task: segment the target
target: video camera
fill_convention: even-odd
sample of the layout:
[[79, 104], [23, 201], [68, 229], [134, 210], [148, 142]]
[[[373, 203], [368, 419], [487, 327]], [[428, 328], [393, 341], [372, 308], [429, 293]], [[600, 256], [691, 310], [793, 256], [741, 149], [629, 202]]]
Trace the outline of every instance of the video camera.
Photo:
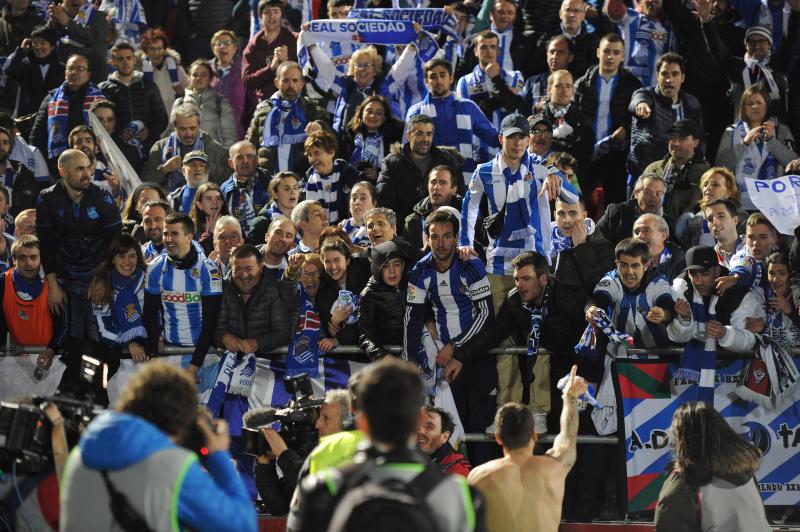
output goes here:
[[29, 402], [0, 402], [0, 469], [9, 470], [16, 462], [16, 470], [23, 474], [35, 474], [43, 471], [52, 464], [51, 433], [52, 425], [43, 412], [44, 407], [49, 403], [56, 404], [64, 421], [64, 427], [69, 447], [74, 446], [79, 440], [81, 427], [85, 426], [103, 410], [91, 402], [61, 397], [33, 397]]
[[243, 417], [242, 442], [243, 452], [255, 456], [269, 454], [270, 448], [259, 429], [277, 422], [282, 426], [278, 432], [289, 448], [295, 451], [302, 457], [307, 456], [316, 445], [318, 441], [318, 432], [315, 427], [324, 399], [313, 398], [313, 390], [310, 378], [308, 374], [303, 373], [295, 376], [282, 378], [287, 392], [295, 396], [283, 407], [278, 409], [270, 408], [264, 408], [249, 410]]

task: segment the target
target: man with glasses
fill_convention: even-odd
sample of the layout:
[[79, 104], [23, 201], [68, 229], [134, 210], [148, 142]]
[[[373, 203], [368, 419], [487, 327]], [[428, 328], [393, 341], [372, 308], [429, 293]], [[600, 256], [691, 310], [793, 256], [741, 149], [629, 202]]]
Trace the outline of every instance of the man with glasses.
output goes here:
[[528, 122], [530, 130], [528, 153], [535, 163], [541, 164], [549, 157], [552, 152], [553, 138], [553, 122], [542, 114], [540, 114], [529, 117]]
[[77, 54], [69, 57], [66, 64], [65, 82], [45, 96], [37, 113], [30, 135], [30, 143], [37, 147], [42, 153], [46, 154], [51, 175], [58, 175], [57, 166], [57, 157], [68, 148], [68, 135], [75, 127], [89, 122], [88, 114], [91, 103], [104, 97], [102, 91], [90, 81], [91, 73], [88, 58]]

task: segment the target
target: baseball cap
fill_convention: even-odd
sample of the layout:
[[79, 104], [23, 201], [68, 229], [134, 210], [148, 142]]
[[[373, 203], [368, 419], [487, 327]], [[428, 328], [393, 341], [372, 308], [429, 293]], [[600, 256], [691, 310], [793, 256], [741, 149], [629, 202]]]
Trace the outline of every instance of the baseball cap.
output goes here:
[[707, 246], [694, 246], [687, 251], [685, 258], [687, 271], [696, 271], [709, 270], [719, 264], [716, 252], [715, 252], [714, 248]]
[[209, 163], [209, 159], [206, 153], [200, 150], [194, 150], [187, 153], [182, 160], [182, 164], [187, 165], [190, 161], [197, 160], [202, 160], [207, 166]]
[[693, 136], [697, 139], [698, 135], [694, 121], [689, 119], [682, 119], [674, 122], [666, 131], [667, 135], [675, 133], [681, 137]]
[[553, 122], [548, 118], [542, 114], [537, 114], [529, 117], [528, 122], [529, 130], [532, 131], [538, 124], [543, 124], [552, 130], [554, 126]]
[[512, 113], [504, 118], [501, 123], [500, 133], [505, 137], [518, 133], [521, 133], [528, 137], [530, 130], [526, 118], [520, 114], [516, 113]]

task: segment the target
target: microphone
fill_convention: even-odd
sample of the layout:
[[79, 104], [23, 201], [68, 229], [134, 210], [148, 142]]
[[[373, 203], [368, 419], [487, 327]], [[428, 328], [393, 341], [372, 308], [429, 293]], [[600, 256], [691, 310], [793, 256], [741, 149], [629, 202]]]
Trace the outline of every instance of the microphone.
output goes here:
[[277, 411], [273, 408], [258, 408], [250, 410], [243, 415], [243, 425], [245, 428], [254, 429], [269, 425], [276, 421], [275, 415]]

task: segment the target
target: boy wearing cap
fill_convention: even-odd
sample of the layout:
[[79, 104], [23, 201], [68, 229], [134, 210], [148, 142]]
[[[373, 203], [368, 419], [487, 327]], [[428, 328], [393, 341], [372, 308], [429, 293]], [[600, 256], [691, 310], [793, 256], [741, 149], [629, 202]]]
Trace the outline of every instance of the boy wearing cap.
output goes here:
[[667, 327], [667, 333], [670, 340], [681, 344], [694, 340], [703, 342], [707, 336], [717, 339], [718, 346], [732, 351], [745, 352], [752, 349], [755, 344], [755, 336], [745, 328], [747, 318], [765, 318], [763, 301], [758, 292], [744, 287], [727, 290], [719, 296], [714, 283], [719, 276], [728, 272], [719, 263], [714, 248], [706, 246], [696, 246], [689, 249], [686, 254], [687, 269], [673, 281], [672, 289], [677, 301], [675, 305], [676, 318]]
[[696, 151], [700, 143], [699, 135], [695, 124], [692, 120], [682, 119], [674, 122], [666, 131], [668, 138], [668, 154], [661, 160], [652, 162], [645, 169], [642, 175], [657, 174], [664, 179], [666, 186], [663, 209], [665, 214], [675, 219], [695, 205], [700, 198], [700, 192], [699, 183], [702, 175], [711, 167], [701, 154]]
[[167, 200], [170, 204], [174, 212], [182, 212], [188, 214], [191, 208], [197, 188], [201, 185], [208, 182], [209, 178], [209, 159], [205, 152], [198, 150], [194, 150], [183, 156], [181, 171], [186, 181], [186, 184], [169, 193]]

